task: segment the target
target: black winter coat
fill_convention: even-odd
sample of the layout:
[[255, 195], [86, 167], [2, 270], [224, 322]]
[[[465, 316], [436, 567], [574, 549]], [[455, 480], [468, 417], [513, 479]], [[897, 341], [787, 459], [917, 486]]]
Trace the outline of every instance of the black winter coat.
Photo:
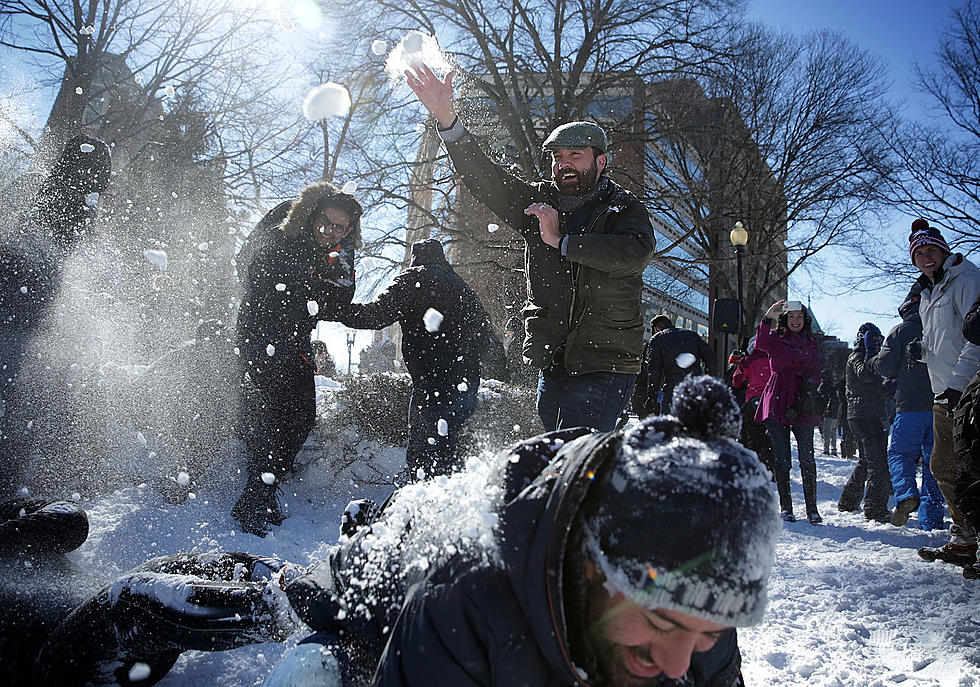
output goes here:
[[878, 354], [869, 361], [869, 366], [883, 378], [896, 378], [895, 398], [895, 413], [910, 412], [931, 412], [933, 407], [933, 395], [926, 365], [920, 361], [909, 367], [906, 347], [912, 341], [922, 337], [922, 325], [916, 309], [914, 315], [910, 315], [888, 333]]
[[[660, 412], [669, 412], [669, 408], [660, 409], [657, 403], [658, 391], [663, 390], [665, 399], [669, 399], [675, 387], [688, 375], [715, 374], [712, 351], [706, 342], [692, 330], [673, 327], [655, 333], [647, 342], [644, 349], [642, 369], [637, 379], [632, 402], [633, 411], [641, 418]], [[676, 359], [684, 352], [695, 356], [695, 363], [686, 368], [679, 366]]]
[[488, 314], [475, 292], [454, 270], [445, 257], [440, 244], [433, 239], [413, 244], [413, 259], [410, 267], [396, 277], [389, 287], [369, 303], [354, 303], [336, 312], [335, 316], [346, 326], [361, 329], [381, 329], [399, 321], [402, 331], [402, 354], [414, 386], [430, 389], [445, 389], [452, 394], [462, 382], [473, 391], [479, 386], [481, 356], [487, 356], [492, 352], [502, 359], [502, 349], [492, 330]]
[[962, 330], [965, 338], [973, 344], [980, 345], [980, 298], [979, 296], [965, 316]]
[[867, 357], [863, 344], [859, 343], [855, 350], [849, 355], [845, 370], [846, 400], [846, 415], [849, 420], [861, 418], [883, 420], [887, 417], [886, 404], [886, 394], [881, 377], [871, 363], [872, 358]]
[[258, 387], [298, 374], [313, 376], [311, 331], [316, 327], [318, 309], [332, 310], [352, 301], [355, 285], [353, 265], [354, 253], [351, 236], [347, 238], [332, 252], [317, 245], [311, 235], [304, 233], [294, 238], [287, 237], [279, 228], [293, 203], [288, 200], [270, 211], [257, 225], [239, 253], [238, 268], [244, 291], [237, 324], [238, 347], [245, 370]]
[[[568, 607], [564, 576], [569, 557], [569, 532], [591, 484], [590, 472], [598, 471], [610, 456], [609, 435], [590, 434], [582, 427], [548, 434], [521, 442], [502, 457], [504, 494], [499, 527], [500, 565], [492, 565], [458, 553], [448, 563], [407, 579], [399, 592], [370, 588], [359, 593], [372, 613], [371, 627], [361, 624], [353, 631], [381, 639], [385, 646], [372, 684], [382, 687], [449, 685], [456, 687], [599, 687], [575, 667], [589, 664], [589, 658], [572, 654], [569, 625], [586, 611]], [[701, 687], [729, 687], [736, 683], [740, 661], [735, 630], [729, 630], [709, 651], [692, 655], [691, 684]], [[286, 590], [294, 609], [314, 629], [336, 632], [353, 626], [337, 623], [337, 605], [321, 602], [327, 594], [308, 577], [292, 582]], [[371, 535], [365, 527], [336, 555], [334, 588], [351, 588], [361, 577], [358, 568], [357, 543]], [[392, 561], [390, 569], [397, 570], [405, 561]]]

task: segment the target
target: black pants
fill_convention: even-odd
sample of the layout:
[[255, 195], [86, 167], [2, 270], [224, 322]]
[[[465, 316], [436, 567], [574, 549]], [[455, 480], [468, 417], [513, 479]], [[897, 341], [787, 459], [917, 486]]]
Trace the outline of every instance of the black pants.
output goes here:
[[858, 446], [858, 461], [842, 492], [839, 502], [842, 510], [856, 510], [860, 507], [863, 497], [865, 514], [867, 518], [880, 520], [888, 517], [887, 503], [892, 491], [890, 475], [887, 460], [887, 434], [883, 426], [884, 420], [876, 418], [848, 418], [849, 426]]

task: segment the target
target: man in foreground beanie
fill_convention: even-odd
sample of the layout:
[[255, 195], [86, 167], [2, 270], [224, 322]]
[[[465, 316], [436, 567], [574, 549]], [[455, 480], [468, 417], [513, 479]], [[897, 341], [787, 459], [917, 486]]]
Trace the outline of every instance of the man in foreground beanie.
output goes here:
[[488, 468], [485, 483], [472, 493], [489, 493], [486, 513], [455, 518], [468, 470], [449, 477], [433, 503], [419, 498], [420, 483], [399, 490], [374, 522], [362, 527], [325, 562], [285, 587], [293, 608], [317, 633], [287, 655], [265, 682], [267, 687], [300, 684], [581, 686], [668, 685], [727, 687], [743, 685], [735, 628], [758, 624], [765, 612], [768, 579], [781, 525], [768, 474], [755, 455], [737, 443], [741, 414], [722, 382], [707, 376], [686, 379], [675, 391], [672, 416], [650, 416], [630, 431], [593, 434], [582, 428], [541, 435], [501, 452]]
[[926, 364], [934, 396], [933, 417], [934, 439], [930, 467], [946, 500], [953, 523], [950, 528], [950, 541], [940, 548], [922, 547], [918, 553], [925, 559], [968, 564], [974, 562], [977, 549], [976, 533], [955, 504], [955, 485], [958, 465], [953, 450], [953, 431], [952, 412], [967, 384], [980, 365], [980, 347], [966, 340], [962, 333], [962, 325], [967, 313], [980, 294], [980, 270], [960, 253], [953, 253], [939, 230], [930, 226], [925, 219], [919, 218], [912, 223], [909, 239], [911, 261], [922, 273], [917, 282], [922, 286], [919, 310], [923, 332], [921, 342], [913, 342], [909, 347], [910, 360], [921, 360]]

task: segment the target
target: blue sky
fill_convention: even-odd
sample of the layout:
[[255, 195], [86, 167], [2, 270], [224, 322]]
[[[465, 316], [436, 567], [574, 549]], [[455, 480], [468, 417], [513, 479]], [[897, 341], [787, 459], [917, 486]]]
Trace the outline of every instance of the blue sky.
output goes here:
[[[953, 0], [750, 0], [748, 17], [767, 25], [800, 34], [817, 29], [839, 30], [865, 50], [882, 58], [888, 67], [895, 101], [917, 114], [923, 113], [927, 101], [911, 88], [915, 60], [924, 66], [933, 62], [938, 45], [938, 34], [947, 22], [951, 8], [960, 4]], [[805, 302], [810, 298], [817, 321], [832, 325], [833, 333], [843, 340], [852, 340], [861, 323], [871, 320], [885, 332], [899, 321], [895, 310], [907, 291], [908, 284], [899, 284], [893, 289], [849, 295], [835, 295], [836, 282], [822, 285], [832, 295], [822, 294], [820, 286], [813, 288], [806, 284], [790, 282], [790, 294]], [[912, 217], [897, 215], [883, 220], [883, 230], [894, 236], [904, 237]], [[829, 263], [846, 263], [847, 255], [828, 254], [824, 259]]]

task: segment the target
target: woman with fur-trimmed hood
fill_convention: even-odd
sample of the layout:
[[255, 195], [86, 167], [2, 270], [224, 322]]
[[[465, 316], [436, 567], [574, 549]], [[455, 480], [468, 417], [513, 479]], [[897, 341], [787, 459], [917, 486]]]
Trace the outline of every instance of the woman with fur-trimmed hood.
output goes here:
[[246, 446], [247, 484], [232, 513], [244, 530], [264, 537], [270, 525], [280, 525], [283, 518], [276, 500], [277, 482], [292, 469], [294, 458], [313, 427], [315, 415], [314, 365], [310, 334], [316, 323], [318, 310], [340, 308], [352, 302], [355, 287], [354, 250], [361, 246], [360, 220], [363, 210], [356, 199], [327, 182], [318, 182], [304, 187], [296, 200], [281, 203], [263, 217], [243, 245], [236, 259], [243, 292], [237, 325], [237, 340], [243, 366], [244, 390], [244, 439]]

